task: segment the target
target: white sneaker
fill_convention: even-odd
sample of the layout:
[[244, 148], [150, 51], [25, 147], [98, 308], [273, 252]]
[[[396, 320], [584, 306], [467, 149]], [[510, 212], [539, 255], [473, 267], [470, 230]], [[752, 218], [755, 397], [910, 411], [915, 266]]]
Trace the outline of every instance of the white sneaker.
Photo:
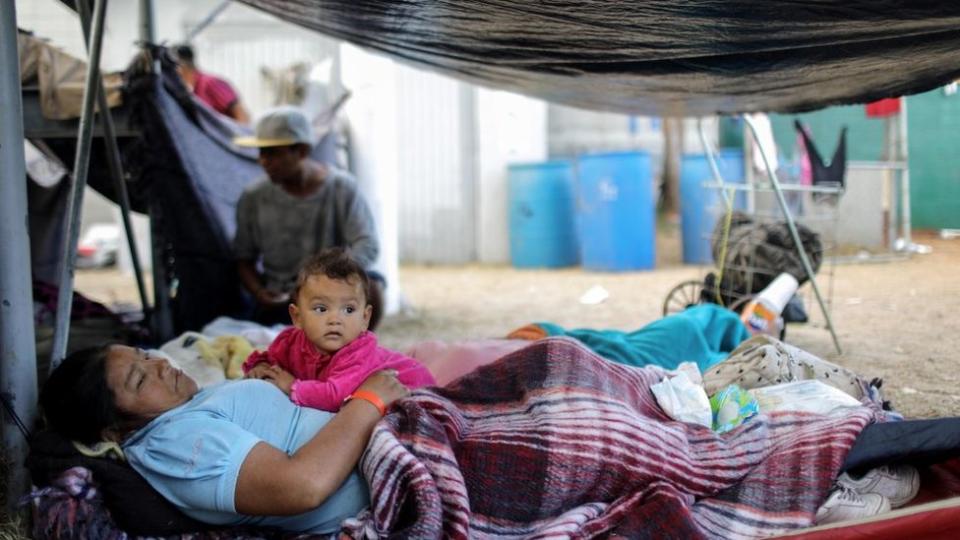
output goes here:
[[816, 514], [816, 524], [825, 524], [864, 518], [873, 516], [890, 511], [891, 507], [889, 500], [885, 496], [873, 493], [861, 494], [842, 484], [837, 484], [825, 502], [821, 505]]
[[889, 499], [892, 508], [898, 508], [905, 505], [917, 495], [920, 484], [920, 478], [919, 473], [915, 467], [908, 465], [884, 466], [872, 469], [859, 479], [855, 479], [845, 473], [838, 478], [838, 483], [848, 486], [860, 494], [873, 493], [883, 495]]

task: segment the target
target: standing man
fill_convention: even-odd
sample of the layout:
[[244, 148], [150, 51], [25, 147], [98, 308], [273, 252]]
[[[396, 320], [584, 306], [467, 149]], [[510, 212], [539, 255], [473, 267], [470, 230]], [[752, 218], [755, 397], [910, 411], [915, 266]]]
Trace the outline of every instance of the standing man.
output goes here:
[[314, 140], [313, 131], [305, 114], [297, 108], [287, 106], [270, 110], [257, 123], [254, 136], [235, 139], [237, 145], [259, 148], [259, 161], [267, 177], [246, 189], [237, 205], [237, 230], [233, 245], [241, 281], [256, 301], [254, 318], [263, 324], [290, 323], [287, 307], [300, 265], [311, 256], [329, 247], [343, 247], [368, 273], [375, 285], [371, 301], [374, 309], [370, 324], [372, 330], [382, 314], [382, 276], [369, 270], [378, 255], [379, 247], [372, 214], [351, 175], [312, 160], [309, 156]]
[[224, 79], [200, 71], [196, 66], [194, 52], [191, 46], [184, 44], [175, 47], [174, 52], [178, 62], [178, 72], [184, 82], [198, 98], [217, 111], [232, 118], [237, 122], [246, 125], [250, 122], [249, 114], [231, 85]]

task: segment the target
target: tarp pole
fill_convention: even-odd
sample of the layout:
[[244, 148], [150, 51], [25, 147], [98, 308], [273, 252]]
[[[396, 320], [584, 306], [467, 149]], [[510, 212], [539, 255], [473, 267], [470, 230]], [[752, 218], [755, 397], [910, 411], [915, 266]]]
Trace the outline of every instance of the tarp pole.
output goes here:
[[139, 0], [139, 34], [140, 40], [144, 43], [155, 43], [154, 5], [152, 0]]
[[721, 195], [727, 212], [732, 211], [732, 200], [725, 187], [725, 184], [719, 169], [717, 162], [717, 154], [707, 139], [703, 125], [702, 117], [697, 117], [697, 126], [698, 134], [708, 160], [714, 180], [718, 183]]
[[907, 250], [914, 251], [914, 246], [912, 239], [912, 221], [910, 202], [910, 172], [908, 150], [908, 117], [907, 108], [908, 98], [905, 96], [901, 98], [901, 106], [899, 116], [899, 159], [903, 164], [903, 168], [901, 171], [901, 197], [904, 243]]
[[[98, 74], [96, 83], [97, 89], [98, 106], [102, 123], [110, 173], [113, 179], [117, 197], [121, 211], [121, 215], [141, 303], [142, 310], [149, 321], [150, 307], [147, 298], [140, 260], [135, 237], [135, 233], [130, 218], [130, 206], [128, 193], [112, 115], [107, 102], [107, 98], [102, 76]], [[89, 0], [77, 0], [77, 7], [85, 39], [89, 44], [90, 34], [90, 17]]]
[[802, 242], [791, 212], [784, 197], [781, 187], [768, 155], [763, 149], [763, 145], [759, 144], [759, 137], [754, 122], [746, 115], [742, 115], [753, 136], [754, 140], [758, 141], [757, 147], [762, 157], [772, 186], [792, 237], [805, 272], [806, 272], [820, 307], [838, 354], [843, 354], [831, 319], [820, 291], [810, 262]]
[[54, 370], [65, 357], [69, 332], [69, 324], [73, 293], [73, 280], [83, 195], [87, 180], [92, 140], [92, 131], [94, 116], [94, 103], [97, 93], [96, 82], [99, 72], [106, 7], [107, 0], [96, 0], [88, 49], [89, 55], [84, 87], [82, 113], [80, 119], [77, 145], [73, 170], [73, 184], [68, 195], [67, 209], [70, 213], [66, 222], [64, 249], [61, 259], [61, 263], [54, 337], [50, 361], [50, 370]]
[[[24, 151], [24, 136], [15, 1], [0, 1], [0, 165], [0, 277], [0, 390], [4, 404], [3, 421], [3, 457], [9, 463], [6, 471], [5, 510], [12, 515], [21, 496], [26, 493], [29, 482], [24, 462], [28, 449], [27, 439], [20, 429], [33, 425], [36, 413], [37, 389], [36, 356], [29, 241], [27, 192]], [[25, 424], [19, 426], [18, 419]]]
[[[166, 341], [172, 337], [173, 329], [170, 302], [169, 285], [167, 281], [163, 241], [159, 223], [162, 218], [159, 205], [152, 201], [148, 209], [150, 220], [152, 266], [154, 301], [154, 308], [151, 314], [151, 329], [155, 339]], [[140, 39], [143, 45], [156, 43], [155, 34], [154, 9], [153, 0], [140, 0]], [[155, 58], [153, 63], [155, 75], [162, 78], [161, 63], [159, 58]]]
[[184, 42], [189, 43], [198, 35], [217, 19], [217, 17], [230, 5], [232, 0], [222, 0], [220, 4], [216, 6], [213, 10], [191, 29], [189, 31], [184, 38]]

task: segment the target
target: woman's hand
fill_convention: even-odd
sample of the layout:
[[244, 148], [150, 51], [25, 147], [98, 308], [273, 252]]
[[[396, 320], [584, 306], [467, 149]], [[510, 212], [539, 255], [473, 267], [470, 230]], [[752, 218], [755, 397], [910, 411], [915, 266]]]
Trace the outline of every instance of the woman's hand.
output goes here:
[[378, 371], [367, 377], [358, 389], [372, 392], [379, 396], [385, 406], [389, 407], [393, 402], [406, 396], [409, 394], [409, 389], [400, 382], [397, 378], [398, 374], [397, 370], [389, 369]]
[[[364, 400], [351, 400], [309, 441], [291, 455], [262, 442], [254, 446], [244, 460], [237, 481], [235, 495], [236, 510], [241, 514], [264, 515], [289, 515], [301, 513], [319, 506], [335, 493], [346, 477], [355, 469], [376, 424], [381, 418], [380, 413], [368, 403], [359, 405]], [[358, 389], [376, 393], [386, 406], [407, 395], [409, 391], [397, 378], [397, 370], [383, 370], [370, 375]]]

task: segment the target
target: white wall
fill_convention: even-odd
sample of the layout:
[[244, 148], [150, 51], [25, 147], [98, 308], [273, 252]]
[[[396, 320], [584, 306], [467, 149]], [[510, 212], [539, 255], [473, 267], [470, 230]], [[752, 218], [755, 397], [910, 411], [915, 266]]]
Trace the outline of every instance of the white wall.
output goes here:
[[547, 155], [547, 104], [542, 101], [506, 92], [484, 89], [477, 91], [476, 109], [478, 141], [477, 148], [478, 184], [478, 220], [477, 235], [478, 261], [490, 263], [509, 263], [509, 235], [507, 165], [511, 163], [545, 160]]
[[385, 294], [385, 311], [389, 314], [398, 311], [401, 285], [399, 281], [397, 209], [399, 173], [398, 117], [394, 99], [397, 84], [396, 67], [389, 59], [370, 54], [354, 46], [344, 44], [341, 50], [343, 65], [343, 83], [354, 92], [346, 107], [351, 123], [355, 166], [359, 187], [369, 203], [376, 220], [382, 248], [376, 266], [385, 276], [388, 284]]

